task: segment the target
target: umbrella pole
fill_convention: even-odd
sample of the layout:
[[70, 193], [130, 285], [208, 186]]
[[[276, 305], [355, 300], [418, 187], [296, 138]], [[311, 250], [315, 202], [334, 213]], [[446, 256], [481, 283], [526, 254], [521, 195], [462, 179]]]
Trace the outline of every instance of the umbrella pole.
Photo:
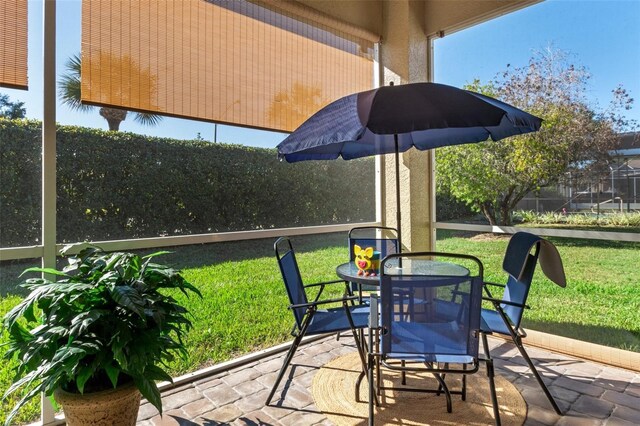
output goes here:
[[400, 188], [399, 165], [399, 148], [398, 135], [394, 133], [395, 153], [395, 163], [396, 197], [396, 216], [397, 224], [399, 252], [402, 252], [402, 237], [401, 239], [402, 231], [401, 219], [400, 204]]

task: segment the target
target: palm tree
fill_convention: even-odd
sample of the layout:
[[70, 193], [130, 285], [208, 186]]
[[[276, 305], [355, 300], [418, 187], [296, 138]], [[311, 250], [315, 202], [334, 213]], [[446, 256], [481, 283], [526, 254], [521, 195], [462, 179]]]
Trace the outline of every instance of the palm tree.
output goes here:
[[[67, 60], [65, 67], [67, 72], [62, 75], [58, 83], [60, 87], [60, 97], [63, 103], [69, 106], [71, 109], [83, 112], [87, 112], [93, 110], [94, 106], [83, 104], [81, 101], [81, 60], [79, 55], [74, 55]], [[99, 113], [107, 122], [110, 130], [118, 131], [121, 122], [125, 120], [128, 114], [127, 110], [109, 107], [100, 107]], [[162, 118], [162, 116], [150, 113], [134, 112], [134, 121], [151, 126], [156, 125]]]
[[276, 126], [280, 130], [290, 131], [296, 128], [310, 116], [321, 108], [329, 103], [329, 100], [324, 99], [321, 88], [312, 86], [306, 86], [299, 83], [294, 83], [290, 91], [282, 91], [276, 94], [267, 112], [270, 122]]

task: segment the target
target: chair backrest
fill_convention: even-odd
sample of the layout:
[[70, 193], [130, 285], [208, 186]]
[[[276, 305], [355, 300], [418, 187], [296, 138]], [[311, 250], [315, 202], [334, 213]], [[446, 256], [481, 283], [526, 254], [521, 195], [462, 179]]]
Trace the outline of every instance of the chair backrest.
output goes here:
[[[479, 337], [483, 274], [482, 264], [476, 257], [463, 255], [454, 257], [476, 263], [478, 271], [477, 275], [433, 275], [428, 272], [430, 268], [420, 268], [418, 262], [432, 262], [433, 251], [422, 253], [406, 253], [388, 256], [382, 263], [381, 270], [380, 300], [381, 308], [380, 324], [383, 329], [380, 349], [383, 354], [431, 362], [471, 362], [478, 358]], [[397, 265], [399, 256], [402, 258], [402, 268], [386, 267], [385, 263], [392, 262]]]
[[[537, 263], [540, 250], [541, 238], [525, 232], [518, 232], [512, 236], [507, 247], [503, 263], [503, 268], [508, 274], [508, 278], [503, 296], [503, 300], [525, 305], [527, 300]], [[516, 330], [520, 325], [524, 311], [524, 307], [502, 304], [502, 309], [512, 322]], [[518, 273], [515, 271], [519, 271], [519, 276], [514, 276]], [[534, 249], [532, 254], [531, 250], [532, 246]]]
[[357, 245], [363, 248], [370, 247], [374, 247], [375, 250], [380, 252], [380, 260], [390, 254], [399, 253], [398, 233], [395, 228], [387, 227], [382, 227], [368, 226], [366, 227], [356, 227], [350, 230], [348, 235], [349, 257], [350, 261], [355, 260], [354, 250], [354, 246]]
[[[299, 270], [294, 250], [288, 237], [279, 237], [274, 244], [274, 248], [277, 260], [287, 292], [289, 300], [292, 305], [308, 303], [307, 297]], [[301, 328], [304, 315], [307, 308], [294, 308], [293, 312], [298, 328]]]

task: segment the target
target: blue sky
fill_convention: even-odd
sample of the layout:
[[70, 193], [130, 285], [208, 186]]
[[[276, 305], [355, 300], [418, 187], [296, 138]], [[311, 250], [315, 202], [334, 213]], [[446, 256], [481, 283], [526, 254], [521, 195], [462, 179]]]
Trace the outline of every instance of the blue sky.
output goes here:
[[[611, 90], [621, 83], [636, 100], [634, 108], [626, 113], [628, 117], [640, 121], [640, 0], [549, 0], [466, 30], [449, 35], [435, 43], [435, 81], [460, 87], [476, 78], [487, 82], [508, 65], [519, 66], [526, 64], [534, 51], [551, 46], [568, 52], [576, 63], [586, 66], [592, 75], [588, 95], [594, 104], [605, 107], [611, 99]], [[8, 93], [12, 100], [25, 101], [28, 118], [42, 118], [41, 35], [42, 1], [29, 1], [29, 92], [0, 88], [0, 93]], [[80, 0], [58, 0], [57, 70], [59, 74], [63, 72], [66, 59], [80, 51]], [[171, 118], [166, 118], [156, 127], [140, 126], [129, 118], [121, 126], [121, 130], [151, 135], [193, 140], [198, 133], [207, 140], [213, 140], [214, 124]], [[285, 137], [282, 133], [258, 131], [229, 126], [218, 126], [217, 141], [264, 147], [274, 147]], [[67, 106], [59, 105], [57, 112], [57, 122], [106, 129], [108, 124], [96, 112], [82, 113], [71, 111]]]
[[574, 62], [586, 66], [591, 75], [588, 96], [601, 107], [606, 107], [611, 99], [611, 91], [620, 84], [628, 90], [636, 101], [633, 109], [627, 113], [628, 117], [640, 120], [640, 39], [640, 0], [553, 0], [543, 2], [467, 30], [458, 32], [437, 41], [435, 50], [435, 77], [438, 82], [461, 86], [477, 78], [487, 82], [509, 64], [516, 66], [525, 65], [535, 50], [543, 49], [549, 46], [566, 51]]

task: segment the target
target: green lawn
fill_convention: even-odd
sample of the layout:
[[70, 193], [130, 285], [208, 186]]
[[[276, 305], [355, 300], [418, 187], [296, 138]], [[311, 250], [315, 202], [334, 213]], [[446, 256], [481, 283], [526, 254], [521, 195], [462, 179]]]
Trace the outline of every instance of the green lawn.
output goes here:
[[[286, 308], [288, 302], [274, 257], [271, 240], [266, 240], [184, 247], [178, 247], [173, 254], [165, 256], [164, 262], [182, 268], [185, 277], [200, 289], [204, 297], [187, 299], [179, 293], [176, 297], [193, 313], [195, 327], [186, 340], [190, 356], [189, 361], [177, 361], [172, 366], [172, 374], [177, 375], [288, 340], [292, 324], [291, 314]], [[538, 268], [529, 300], [532, 309], [525, 314], [526, 327], [561, 335], [640, 352], [640, 244], [551, 238], [564, 259], [568, 282], [567, 288], [561, 289], [546, 279]], [[348, 260], [345, 234], [294, 238], [303, 279], [308, 282], [335, 280], [335, 266]], [[462, 237], [450, 232], [438, 231], [438, 250], [474, 254], [485, 263], [487, 280], [504, 283], [505, 276], [501, 269], [502, 258], [508, 239], [504, 237]], [[20, 298], [6, 294], [15, 292], [15, 277], [25, 264], [2, 264], [0, 282], [3, 286], [0, 302], [0, 314], [4, 315]], [[11, 379], [10, 363], [3, 363], [0, 369], [0, 392], [8, 388]], [[22, 413], [21, 421], [33, 419], [38, 413], [36, 402]], [[0, 406], [0, 423], [11, 405], [13, 400]], [[337, 286], [332, 294], [340, 294], [344, 287]]]
[[[8, 362], [2, 358], [2, 364], [0, 364], [0, 394], [3, 394], [10, 385], [13, 377], [13, 369], [17, 363], [13, 360]], [[26, 422], [35, 420], [39, 413], [39, 399], [36, 401], [31, 401], [14, 420], [16, 422]], [[16, 395], [12, 395], [6, 402], [0, 402], [0, 424], [4, 424], [7, 412], [9, 413], [13, 406], [19, 399]], [[3, 315], [19, 302], [21, 298], [14, 296], [0, 298], [0, 314]], [[3, 329], [0, 338], [0, 357], [3, 358], [7, 349], [1, 345], [6, 341], [6, 333]]]
[[[547, 279], [538, 267], [528, 302], [532, 309], [525, 313], [524, 326], [532, 329], [614, 347], [640, 352], [640, 243], [581, 240], [561, 238], [549, 238], [558, 248], [564, 263], [568, 283], [566, 288], [560, 288]], [[438, 250], [472, 254], [480, 258], [485, 264], [487, 280], [504, 284], [505, 278], [501, 268], [502, 259], [509, 237], [485, 237], [481, 235], [472, 238], [454, 237], [454, 233], [438, 231]]]
[[[190, 357], [188, 361], [176, 360], [171, 367], [171, 374], [175, 376], [243, 354], [278, 344], [291, 338], [292, 316], [286, 308], [288, 304], [287, 297], [273, 253], [273, 239], [266, 240], [175, 248], [175, 253], [158, 258], [159, 262], [167, 263], [183, 269], [183, 275], [202, 292], [204, 298], [192, 297], [188, 299], [179, 292], [174, 296], [193, 313], [194, 330], [189, 334], [186, 340]], [[295, 239], [299, 262], [303, 277], [308, 283], [336, 279], [334, 266], [348, 260], [345, 235], [321, 237], [301, 237]], [[7, 294], [21, 291], [15, 284], [17, 275], [25, 268], [34, 264], [13, 263], [3, 264], [1, 281], [4, 285], [3, 295], [0, 299], [0, 315], [4, 316], [21, 298]], [[4, 392], [10, 385], [14, 362], [0, 365], [0, 393]], [[38, 401], [32, 401], [14, 421], [21, 422], [31, 421], [38, 417], [39, 410]], [[16, 402], [17, 398], [10, 398], [0, 405], [0, 424]], [[344, 285], [338, 285], [328, 294], [339, 295], [344, 291]], [[6, 338], [4, 332], [0, 338], [0, 345]], [[4, 348], [0, 347], [0, 356], [4, 354]]]

